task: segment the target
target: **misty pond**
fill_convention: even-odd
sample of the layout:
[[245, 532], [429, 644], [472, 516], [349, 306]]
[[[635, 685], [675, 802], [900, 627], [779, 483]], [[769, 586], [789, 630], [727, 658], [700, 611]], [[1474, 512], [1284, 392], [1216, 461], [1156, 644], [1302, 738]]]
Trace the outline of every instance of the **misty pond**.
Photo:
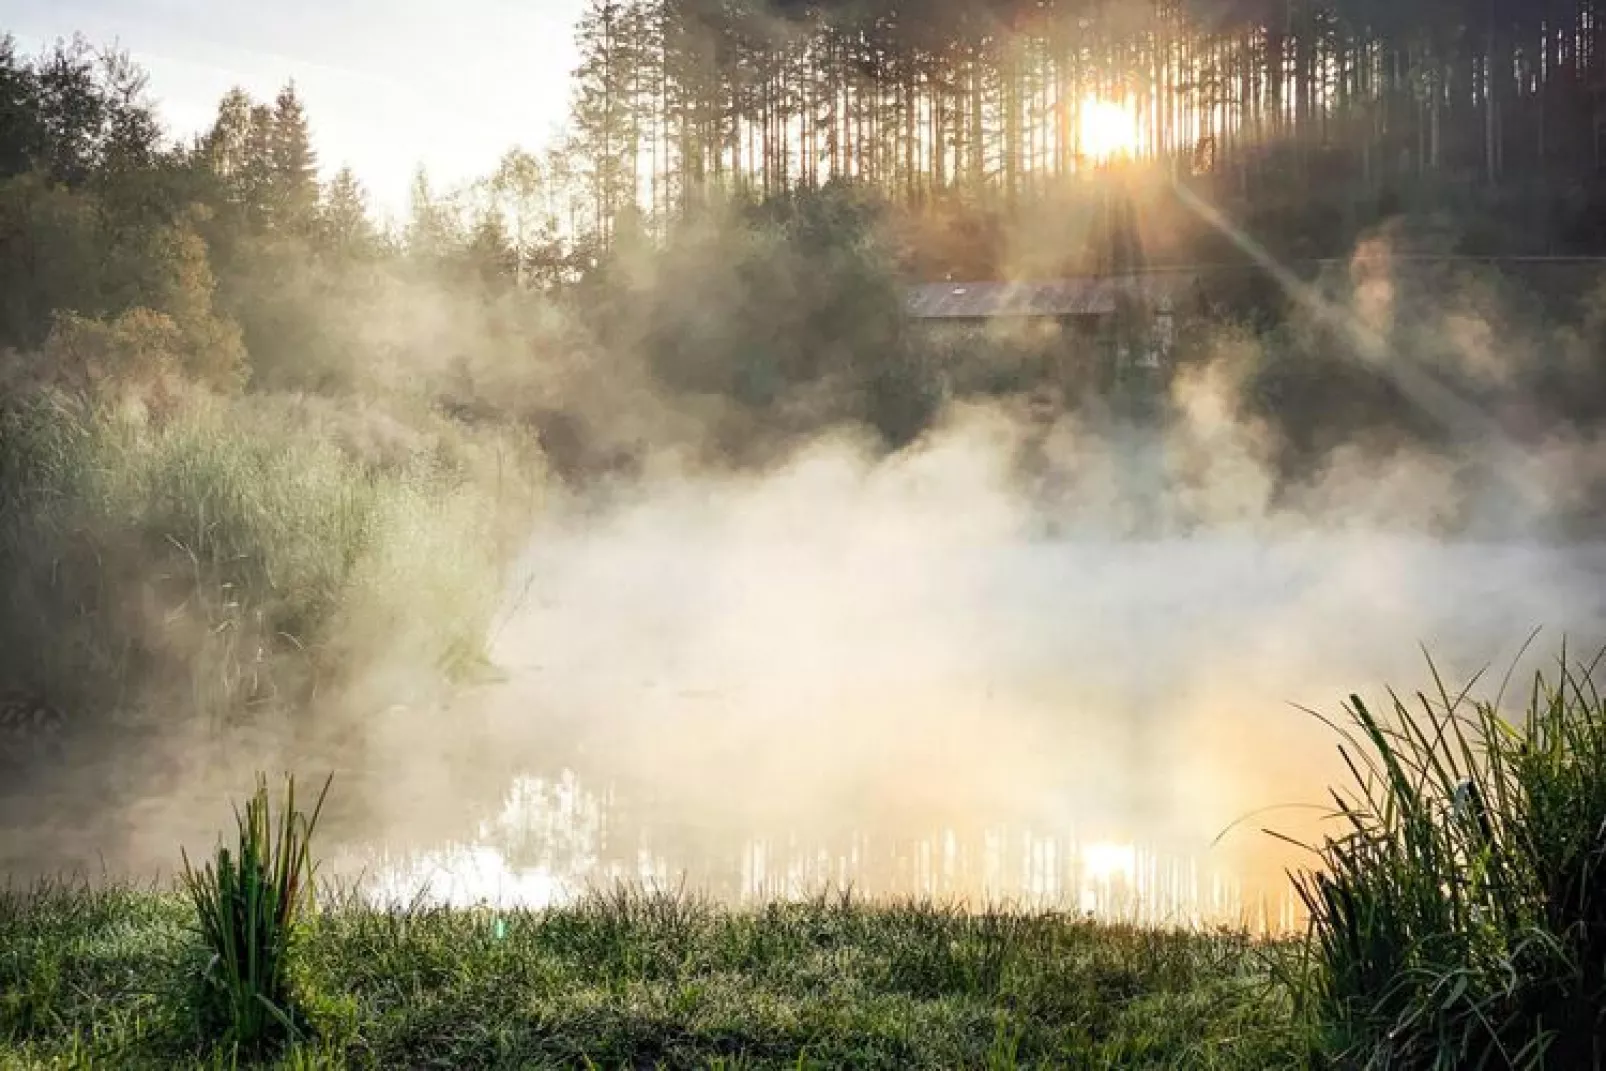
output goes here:
[[[509, 680], [483, 691], [453, 737], [462, 783], [480, 784], [479, 802], [429, 842], [380, 834], [329, 863], [383, 900], [545, 904], [620, 880], [696, 889], [736, 903], [849, 887], [864, 894], [1023, 901], [1151, 922], [1291, 921], [1282, 867], [1306, 861], [1263, 829], [1309, 833], [1310, 811], [1277, 805], [1317, 803], [1340, 772], [1333, 734], [1295, 704], [1335, 714], [1346, 697], [1431, 687], [1423, 646], [1450, 683], [1490, 669], [1476, 695], [1493, 695], [1536, 626], [1547, 631], [1517, 666], [1515, 694], [1565, 636], [1582, 643], [1606, 625], [1606, 545], [1437, 541], [1416, 536], [1312, 531], [1273, 538], [1232, 532], [1153, 540], [1007, 538], [976, 509], [933, 526], [904, 511], [791, 529], [769, 506], [742, 519], [659, 503], [647, 514], [568, 534], [547, 532], [528, 558], [527, 594], [498, 637], [497, 657]], [[418, 769], [414, 723], [403, 716], [373, 754], [392, 779]], [[392, 816], [448, 789], [438, 777], [412, 787], [390, 780]]]
[[[397, 707], [352, 719], [361, 747], [295, 760], [304, 781], [337, 771], [322, 872], [382, 900], [543, 906], [619, 880], [700, 891], [736, 903], [850, 887], [863, 894], [1028, 902], [1151, 922], [1290, 922], [1284, 867], [1306, 860], [1263, 830], [1309, 835], [1314, 804], [1341, 774], [1333, 732], [1295, 704], [1332, 714], [1353, 691], [1374, 699], [1430, 685], [1423, 646], [1451, 683], [1490, 667], [1489, 695], [1538, 625], [1547, 631], [1519, 669], [1538, 669], [1564, 635], [1583, 647], [1606, 632], [1606, 545], [1523, 540], [1445, 541], [1372, 527], [1310, 523], [1281, 530], [1219, 524], [1187, 536], [1135, 539], [1089, 530], [1050, 536], [1021, 522], [1008, 497], [957, 481], [863, 486], [826, 465], [713, 496], [692, 485], [598, 516], [552, 522], [531, 539], [491, 651], [503, 677], [440, 708]], [[129, 773], [141, 756], [129, 750], [6, 816], [4, 863], [14, 877], [56, 866], [171, 873], [179, 844], [205, 849], [256, 767], [284, 756], [238, 740], [228, 756]]]

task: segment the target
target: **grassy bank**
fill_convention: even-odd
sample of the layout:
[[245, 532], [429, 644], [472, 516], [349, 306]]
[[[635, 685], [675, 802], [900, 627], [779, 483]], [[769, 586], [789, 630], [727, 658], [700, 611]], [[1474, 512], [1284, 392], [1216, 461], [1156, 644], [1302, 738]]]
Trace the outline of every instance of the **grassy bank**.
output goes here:
[[[1014, 912], [974, 915], [929, 904], [870, 904], [837, 897], [749, 912], [727, 911], [684, 896], [619, 893], [551, 912], [505, 914], [444, 910], [379, 911], [346, 897], [323, 912], [304, 935], [294, 981], [322, 1041], [276, 1057], [281, 1066], [446, 1067], [750, 1068], [1283, 1067], [1300, 1063], [1302, 1050], [1287, 998], [1267, 970], [1278, 950], [1228, 935], [1190, 935], [1101, 926], [1066, 915]], [[178, 1067], [233, 1063], [200, 1028], [197, 978], [206, 958], [183, 897], [147, 890], [58, 886], [0, 896], [0, 1067]]]
[[740, 912], [693, 898], [618, 890], [543, 913], [372, 907], [350, 893], [326, 895], [320, 910], [306, 895], [315, 817], [295, 807], [292, 782], [275, 825], [263, 781], [232, 846], [223, 843], [190, 893], [67, 884], [0, 893], [0, 1068], [213, 1066], [246, 1063], [331, 1067], [862, 1068], [1173, 1067], [1601, 1068], [1605, 1033], [1606, 701], [1592, 684], [1595, 663], [1573, 668], [1564, 660], [1553, 678], [1536, 677], [1520, 718], [1446, 689], [1376, 710], [1354, 696], [1346, 722], [1332, 721], [1355, 783], [1333, 790], [1337, 823], [1295, 882], [1312, 919], [1307, 939], [1273, 944], [1241, 936], [1120, 928], [1063, 914], [856, 901], [845, 895]]

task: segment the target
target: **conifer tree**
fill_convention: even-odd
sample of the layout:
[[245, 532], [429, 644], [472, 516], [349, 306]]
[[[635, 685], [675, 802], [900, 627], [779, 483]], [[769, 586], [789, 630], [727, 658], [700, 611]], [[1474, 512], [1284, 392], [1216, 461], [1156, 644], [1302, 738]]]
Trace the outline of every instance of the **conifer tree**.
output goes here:
[[263, 229], [271, 223], [274, 205], [274, 180], [273, 157], [274, 126], [272, 109], [266, 105], [252, 104], [245, 139], [245, 150], [237, 182], [245, 218], [253, 229]]
[[605, 246], [611, 239], [614, 218], [623, 202], [636, 196], [632, 166], [636, 151], [633, 89], [634, 47], [629, 35], [630, 9], [620, 0], [591, 0], [580, 20], [576, 36], [583, 60], [574, 75], [574, 122], [577, 141], [588, 164], [591, 194], [599, 241]]
[[325, 189], [319, 213], [320, 233], [324, 250], [348, 257], [365, 255], [374, 248], [377, 236], [368, 215], [366, 193], [348, 165], [340, 169]]
[[318, 204], [317, 166], [304, 109], [292, 83], [287, 83], [275, 100], [271, 132], [271, 185], [274, 222], [279, 228], [296, 233], [309, 233], [315, 223]]
[[454, 222], [449, 206], [443, 203], [434, 193], [424, 167], [419, 167], [415, 173], [409, 196], [409, 219], [406, 227], [405, 242], [408, 254], [420, 263], [439, 264], [449, 255], [456, 244]]

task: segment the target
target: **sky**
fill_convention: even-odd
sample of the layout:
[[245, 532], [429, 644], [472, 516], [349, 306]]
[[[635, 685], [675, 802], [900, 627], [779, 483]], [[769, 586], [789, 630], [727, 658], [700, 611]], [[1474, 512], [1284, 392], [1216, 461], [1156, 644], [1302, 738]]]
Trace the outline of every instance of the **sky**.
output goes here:
[[185, 139], [210, 125], [222, 95], [235, 85], [266, 102], [291, 78], [307, 109], [321, 169], [326, 176], [349, 164], [368, 190], [374, 210], [381, 215], [402, 213], [413, 174], [421, 163], [439, 188], [488, 174], [504, 151], [516, 145], [536, 150], [549, 140], [568, 112], [570, 74], [577, 63], [572, 32], [583, 0], [322, 0], [278, 0], [272, 5], [229, 0], [0, 0], [0, 30], [15, 37], [21, 52], [33, 54], [55, 39], [81, 32], [94, 44], [122, 47], [150, 74], [150, 93], [171, 136]]

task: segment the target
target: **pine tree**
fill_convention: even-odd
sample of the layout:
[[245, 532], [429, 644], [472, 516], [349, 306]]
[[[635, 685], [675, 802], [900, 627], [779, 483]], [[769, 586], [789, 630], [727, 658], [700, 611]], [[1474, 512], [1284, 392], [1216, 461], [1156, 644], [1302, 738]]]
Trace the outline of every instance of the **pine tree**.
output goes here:
[[447, 257], [457, 243], [450, 209], [438, 200], [431, 188], [426, 171], [420, 166], [415, 173], [410, 193], [409, 218], [405, 235], [405, 243], [409, 255], [422, 262], [438, 263]]
[[273, 213], [273, 111], [265, 105], [252, 104], [244, 144], [243, 158], [235, 181], [245, 218], [253, 229], [260, 229], [268, 225]]
[[319, 229], [324, 249], [346, 257], [365, 255], [374, 249], [377, 236], [368, 215], [366, 193], [350, 168], [342, 167], [325, 189], [319, 213]]
[[253, 102], [243, 89], [236, 87], [226, 93], [219, 103], [216, 118], [211, 128], [201, 139], [208, 166], [215, 175], [226, 181], [236, 179], [245, 171], [249, 150]]
[[150, 169], [154, 166], [161, 132], [153, 107], [147, 97], [148, 75], [135, 64], [127, 53], [119, 50], [107, 50], [100, 55], [100, 91], [105, 102], [105, 115], [100, 152], [102, 168], [122, 174]]
[[44, 144], [44, 131], [39, 108], [39, 89], [36, 76], [31, 66], [17, 55], [13, 37], [0, 35], [0, 177], [8, 177], [25, 172], [34, 166]]
[[576, 31], [583, 62], [575, 72], [574, 122], [577, 139], [589, 169], [592, 201], [598, 242], [605, 247], [611, 240], [613, 220], [624, 200], [636, 198], [633, 164], [637, 154], [633, 69], [635, 58], [633, 44], [629, 37], [630, 11], [620, 0], [591, 0]]
[[512, 246], [501, 212], [493, 207], [480, 215], [465, 251], [468, 268], [483, 285], [490, 287], [514, 281], [519, 256]]
[[318, 194], [316, 157], [311, 145], [308, 125], [303, 106], [291, 82], [281, 90], [275, 101], [271, 130], [270, 160], [273, 221], [278, 228], [297, 233], [309, 233], [316, 221]]

